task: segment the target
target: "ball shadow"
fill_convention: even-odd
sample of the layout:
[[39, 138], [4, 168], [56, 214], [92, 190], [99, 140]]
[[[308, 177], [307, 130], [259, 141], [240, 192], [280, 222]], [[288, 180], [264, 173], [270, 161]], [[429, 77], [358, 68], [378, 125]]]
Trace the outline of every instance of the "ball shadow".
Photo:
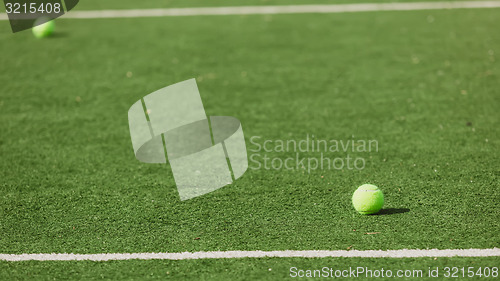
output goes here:
[[68, 34], [65, 32], [54, 32], [53, 34], [48, 37], [48, 39], [55, 39], [68, 37]]
[[386, 208], [388, 209], [384, 209], [373, 215], [392, 215], [397, 214], [406, 213], [410, 211], [410, 209], [406, 208]]

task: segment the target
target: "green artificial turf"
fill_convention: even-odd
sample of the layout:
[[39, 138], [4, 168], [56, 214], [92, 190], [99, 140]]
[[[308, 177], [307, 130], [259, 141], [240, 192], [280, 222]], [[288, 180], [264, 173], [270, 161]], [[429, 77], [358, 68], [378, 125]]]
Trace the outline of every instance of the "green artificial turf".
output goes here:
[[[493, 271], [489, 271], [489, 276], [467, 278], [468, 268], [475, 269], [473, 274], [487, 272], [487, 268], [498, 267], [498, 258], [428, 258], [385, 259], [369, 258], [323, 258], [303, 259], [293, 258], [227, 259], [171, 261], [157, 260], [143, 260], [96, 262], [84, 261], [50, 262], [0, 262], [0, 278], [22, 280], [51, 280], [68, 279], [75, 280], [79, 279], [86, 280], [102, 279], [133, 280], [155, 279], [162, 280], [268, 280], [293, 279], [306, 280], [316, 279], [325, 280], [336, 280], [337, 278], [326, 277], [320, 278], [291, 278], [299, 270], [321, 270], [325, 267], [329, 269], [340, 270], [352, 276], [339, 280], [495, 280], [500, 277], [492, 277]], [[372, 276], [383, 269], [385, 277], [390, 270], [393, 278], [370, 278], [368, 270], [372, 271]], [[437, 271], [439, 278], [429, 277], [429, 269]], [[365, 273], [352, 274], [359, 268], [363, 268]], [[399, 277], [396, 275], [405, 273], [415, 277]], [[454, 273], [453, 267], [460, 268], [455, 277], [451, 277]], [[461, 274], [467, 275], [464, 279]]]
[[[29, 31], [13, 34], [7, 24], [0, 25], [0, 86], [0, 253], [44, 253], [169, 252], [221, 250], [358, 249], [490, 248], [499, 246], [498, 220], [500, 216], [498, 179], [499, 123], [500, 54], [499, 9], [468, 10], [243, 16], [73, 20], [57, 20], [57, 33], [51, 38], [37, 41]], [[260, 136], [262, 140], [302, 140], [308, 135], [321, 139], [377, 139], [379, 152], [349, 154], [367, 159], [365, 170], [248, 170], [237, 182], [209, 194], [181, 203], [168, 165], [139, 163], [134, 156], [128, 130], [127, 111], [135, 101], [159, 88], [195, 77], [208, 115], [236, 116], [241, 122], [251, 157], [251, 136]], [[83, 278], [159, 277], [173, 267], [172, 274], [199, 273], [204, 279], [243, 278], [239, 273], [261, 278], [286, 277], [288, 264], [319, 265], [328, 264], [434, 266], [464, 266], [476, 260], [484, 266], [498, 266], [498, 258], [478, 259], [471, 258], [427, 259], [258, 259], [195, 261], [51, 262], [0, 263], [0, 275], [24, 278], [39, 276]], [[376, 216], [360, 216], [351, 207], [352, 192], [363, 183], [377, 184], [385, 193], [387, 212]], [[268, 152], [268, 157], [294, 157], [294, 153]], [[264, 272], [269, 264], [276, 265], [280, 272]], [[303, 157], [318, 157], [318, 153], [310, 152]], [[347, 156], [342, 152], [331, 156]]]

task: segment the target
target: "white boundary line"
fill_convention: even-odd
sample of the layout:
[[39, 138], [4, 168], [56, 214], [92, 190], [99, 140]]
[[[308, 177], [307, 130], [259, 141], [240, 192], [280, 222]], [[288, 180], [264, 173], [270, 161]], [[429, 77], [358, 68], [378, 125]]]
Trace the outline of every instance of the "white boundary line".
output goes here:
[[[454, 1], [450, 2], [424, 2], [402, 3], [368, 3], [346, 4], [322, 5], [294, 5], [270, 6], [209, 7], [189, 8], [146, 9], [85, 11], [70, 11], [62, 17], [64, 18], [90, 19], [95, 18], [125, 18], [148, 17], [185, 16], [224, 15], [245, 15], [268, 14], [285, 14], [308, 13], [337, 13], [356, 12], [379, 11], [397, 11], [420, 10], [452, 9], [475, 8], [500, 8], [500, 1]], [[0, 20], [8, 20], [7, 14], [3, 13], [0, 16]]]
[[0, 254], [0, 260], [7, 261], [79, 261], [83, 260], [96, 261], [123, 260], [180, 260], [203, 259], [244, 258], [261, 258], [265, 257], [288, 258], [324, 258], [328, 257], [369, 258], [408, 258], [431, 257], [496, 257], [500, 256], [500, 248], [492, 248], [490, 249], [448, 249], [444, 250], [436, 249], [425, 249], [379, 250], [367, 250], [363, 251], [357, 250], [338, 250], [334, 251], [324, 250], [308, 250], [296, 251], [292, 250], [278, 251], [225, 251], [203, 252], [163, 253], [111, 253], [89, 254], [59, 254], [55, 253], [49, 254]]

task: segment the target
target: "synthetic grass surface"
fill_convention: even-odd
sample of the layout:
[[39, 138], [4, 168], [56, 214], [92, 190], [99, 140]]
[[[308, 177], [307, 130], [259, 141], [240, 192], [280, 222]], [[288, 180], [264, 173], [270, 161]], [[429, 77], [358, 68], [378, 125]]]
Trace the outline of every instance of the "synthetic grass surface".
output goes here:
[[[474, 278], [445, 278], [448, 271], [445, 267], [452, 267], [465, 268], [465, 275], [469, 267], [476, 268], [475, 273], [480, 268], [498, 266], [498, 258], [435, 258], [403, 259], [369, 259], [347, 258], [298, 259], [292, 258], [230, 259], [167, 261], [120, 261], [98, 262], [81, 261], [57, 262], [19, 262], [14, 263], [0, 262], [0, 278], [22, 280], [49, 280], [68, 279], [75, 280], [104, 279], [127, 280], [166, 280], [277, 280], [281, 279], [294, 280], [309, 280], [313, 279], [334, 280], [338, 278], [290, 278], [290, 274], [294, 275], [297, 270], [320, 270], [324, 267], [331, 268], [335, 270], [357, 270], [358, 267], [374, 271], [383, 269], [386, 273], [389, 269], [394, 277], [390, 278], [374, 278], [361, 273], [355, 278], [340, 278], [340, 280], [465, 280], [474, 280]], [[438, 267], [439, 278], [429, 278], [429, 268], [434, 270]], [[398, 274], [409, 274], [416, 277], [401, 278], [397, 277], [399, 269], [403, 271]], [[476, 280], [497, 280], [490, 275], [489, 278], [475, 276]], [[462, 272], [456, 275], [462, 277]], [[294, 267], [298, 269], [290, 269]]]
[[[58, 20], [56, 37], [38, 41], [28, 32], [12, 34], [7, 24], [1, 26], [0, 124], [0, 253], [74, 252], [78, 253], [129, 252], [167, 252], [229, 250], [461, 248], [490, 248], [499, 246], [498, 225], [499, 210], [498, 163], [499, 135], [499, 70], [500, 36], [495, 27], [500, 24], [499, 9], [479, 10], [388, 12], [318, 15], [191, 17], [99, 20]], [[249, 141], [252, 135], [271, 140], [303, 139], [314, 134], [319, 139], [376, 139], [379, 152], [350, 154], [366, 158], [365, 170], [250, 170], [232, 185], [192, 200], [180, 202], [169, 166], [139, 163], [134, 157], [128, 130], [127, 110], [136, 100], [157, 89], [195, 76], [208, 115], [236, 116], [242, 123], [250, 157], [255, 146]], [[101, 266], [130, 277], [129, 265], [142, 268], [140, 261], [108, 263], [2, 263], [2, 274], [19, 274], [33, 269], [64, 274], [64, 268], [84, 272]], [[398, 209], [382, 216], [360, 216], [354, 212], [350, 200], [353, 191], [363, 183], [377, 184], [385, 193], [386, 208]], [[268, 261], [247, 259], [231, 261], [146, 262], [162, 270], [162, 265], [196, 267], [202, 263], [210, 267], [205, 278], [225, 278], [224, 264], [260, 266]], [[433, 264], [433, 260], [412, 259], [395, 261], [420, 266]], [[270, 153], [268, 157], [294, 157], [294, 153]], [[290, 261], [269, 259], [282, 268]], [[299, 263], [314, 264], [319, 260], [299, 259]], [[464, 264], [477, 259], [449, 259]], [[353, 263], [372, 263], [357, 258]], [[304, 157], [319, 157], [315, 152]]]

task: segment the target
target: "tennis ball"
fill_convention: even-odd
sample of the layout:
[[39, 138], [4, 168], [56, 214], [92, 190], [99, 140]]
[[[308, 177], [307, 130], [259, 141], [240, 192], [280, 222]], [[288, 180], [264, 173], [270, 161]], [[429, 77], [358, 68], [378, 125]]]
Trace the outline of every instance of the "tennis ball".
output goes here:
[[377, 186], [369, 184], [364, 184], [359, 187], [354, 193], [352, 197], [352, 202], [355, 209], [361, 214], [374, 214], [380, 211], [384, 203], [384, 197], [382, 192]]
[[55, 24], [54, 21], [51, 21], [50, 18], [42, 17], [35, 21], [32, 31], [35, 37], [38, 38], [44, 38], [49, 36], [53, 33], [55, 28]]

